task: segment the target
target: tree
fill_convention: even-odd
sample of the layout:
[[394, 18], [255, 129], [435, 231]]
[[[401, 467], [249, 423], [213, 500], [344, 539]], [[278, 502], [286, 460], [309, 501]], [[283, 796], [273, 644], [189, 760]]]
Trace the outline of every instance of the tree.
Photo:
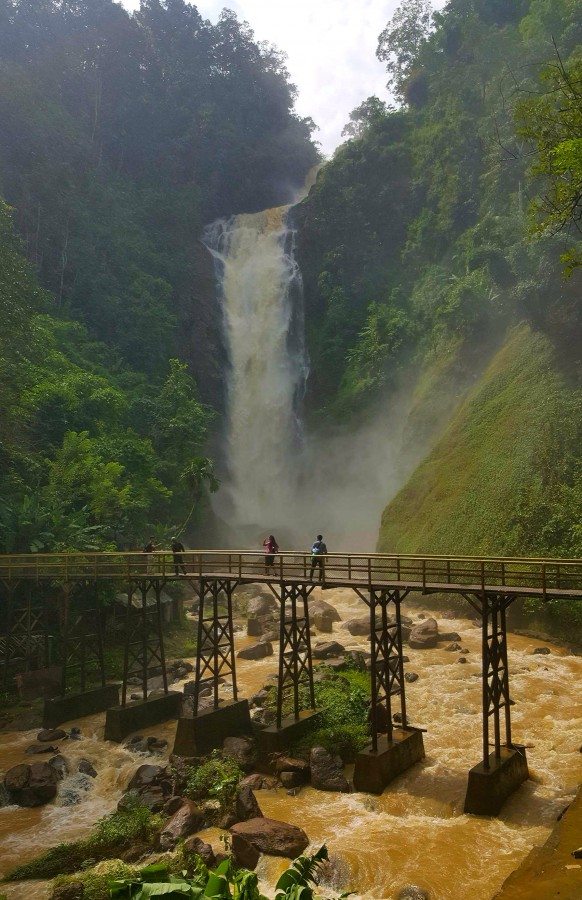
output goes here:
[[350, 121], [347, 123], [342, 131], [342, 137], [351, 137], [355, 138], [360, 137], [370, 126], [384, 118], [388, 114], [389, 106], [375, 95], [369, 97], [364, 101], [350, 113]]
[[405, 95], [404, 89], [406, 81], [412, 75], [421, 48], [426, 41], [431, 30], [433, 10], [430, 0], [403, 0], [390, 21], [379, 36], [376, 54], [380, 61], [385, 62], [389, 78], [387, 86], [398, 99], [403, 100]]
[[542, 79], [546, 89], [543, 94], [523, 101], [516, 110], [520, 135], [532, 142], [536, 150], [535, 160], [530, 170], [532, 176], [542, 178], [547, 190], [534, 200], [533, 208], [536, 218], [535, 231], [540, 234], [566, 233], [573, 243], [562, 255], [566, 274], [571, 274], [574, 268], [582, 265], [582, 248], [580, 242], [582, 235], [582, 60], [578, 59], [565, 66], [558, 53], [557, 61], [543, 70]]

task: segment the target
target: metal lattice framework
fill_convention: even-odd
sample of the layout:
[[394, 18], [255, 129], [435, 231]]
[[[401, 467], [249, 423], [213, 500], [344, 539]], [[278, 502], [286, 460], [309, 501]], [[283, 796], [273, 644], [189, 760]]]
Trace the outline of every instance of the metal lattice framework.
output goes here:
[[193, 706], [194, 715], [197, 715], [201, 688], [211, 685], [214, 710], [219, 706], [219, 683], [226, 676], [230, 676], [234, 700], [237, 701], [237, 688], [234, 649], [234, 637], [232, 603], [232, 596], [237, 583], [229, 580], [214, 579], [210, 580], [202, 579], [199, 584], [198, 591], [199, 596], [198, 635]]
[[[168, 686], [163, 639], [160, 596], [164, 583], [159, 579], [153, 578], [137, 583], [130, 582], [128, 589], [128, 596], [122, 689], [122, 706], [126, 705], [129, 678], [139, 678], [143, 700], [147, 700], [148, 688], [148, 678], [161, 673], [164, 693], [168, 694]], [[148, 603], [148, 594], [153, 591], [153, 602]], [[134, 605], [134, 594], [137, 594], [137, 603]]]
[[301, 584], [289, 584], [281, 583], [273, 592], [280, 603], [280, 637], [277, 700], [277, 727], [281, 728], [285, 703], [292, 693], [293, 713], [295, 720], [299, 720], [301, 709], [301, 687], [307, 688], [311, 710], [315, 708], [315, 702], [308, 602], [308, 598], [313, 589], [313, 585], [305, 583]]
[[91, 597], [91, 605], [75, 605], [71, 596], [70, 585], [64, 584], [61, 611], [61, 651], [62, 677], [61, 692], [63, 697], [71, 687], [82, 692], [97, 681], [103, 688], [106, 684], [101, 605], [97, 591], [97, 584], [87, 585], [87, 592]]
[[[399, 591], [371, 590], [368, 598], [362, 598], [368, 603], [370, 612], [371, 654], [371, 703], [370, 716], [372, 747], [375, 752], [378, 748], [378, 735], [383, 729], [381, 719], [385, 722], [388, 740], [392, 741], [393, 731], [392, 696], [398, 696], [400, 703], [400, 711], [402, 727], [407, 728], [407, 722], [401, 620], [401, 597]], [[388, 611], [391, 603], [394, 603], [395, 615], [391, 617]]]
[[20, 672], [27, 672], [48, 663], [49, 650], [48, 641], [47, 612], [46, 602], [35, 594], [33, 585], [16, 582], [2, 583], [6, 606], [6, 630], [3, 649], [3, 676], [4, 688], [8, 690], [13, 667]]

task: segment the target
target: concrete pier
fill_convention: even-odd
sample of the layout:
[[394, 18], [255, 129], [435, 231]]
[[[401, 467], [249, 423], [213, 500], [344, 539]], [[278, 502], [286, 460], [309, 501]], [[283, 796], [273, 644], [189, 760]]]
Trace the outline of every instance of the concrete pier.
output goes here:
[[133, 701], [128, 703], [124, 706], [115, 706], [107, 710], [104, 739], [119, 742], [131, 733], [153, 725], [159, 724], [173, 718], [178, 718], [180, 714], [183, 696], [181, 692], [171, 691], [166, 694], [145, 700]]
[[280, 729], [273, 725], [262, 729], [257, 735], [257, 743], [260, 750], [266, 753], [274, 753], [287, 750], [302, 738], [310, 728], [319, 724], [321, 713], [316, 710], [300, 711], [298, 718], [290, 716], [282, 720]]
[[489, 769], [485, 768], [482, 761], [469, 771], [468, 784], [464, 807], [464, 812], [483, 816], [493, 816], [497, 815], [508, 798], [529, 776], [525, 747], [515, 745], [511, 748], [502, 747], [500, 758], [493, 753], [489, 757]]
[[45, 699], [43, 715], [43, 728], [54, 728], [65, 722], [104, 711], [119, 703], [119, 685], [112, 684], [79, 693]]
[[354, 789], [365, 793], [380, 794], [390, 782], [420, 760], [425, 757], [422, 732], [415, 730], [409, 730], [394, 728], [391, 741], [386, 735], [379, 735], [378, 740], [378, 750], [374, 751], [371, 745], [366, 748], [357, 755], [353, 779]]
[[248, 701], [241, 700], [222, 704], [216, 709], [203, 710], [195, 717], [180, 717], [178, 723], [173, 751], [175, 755], [185, 757], [202, 756], [209, 753], [214, 749], [220, 749], [225, 738], [249, 735], [253, 732]]

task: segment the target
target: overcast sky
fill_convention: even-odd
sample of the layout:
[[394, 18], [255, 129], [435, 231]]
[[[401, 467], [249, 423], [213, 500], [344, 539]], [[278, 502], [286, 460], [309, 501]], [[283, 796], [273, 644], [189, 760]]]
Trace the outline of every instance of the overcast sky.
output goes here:
[[[384, 67], [375, 57], [377, 37], [399, 4], [399, 0], [229, 0], [201, 0], [195, 4], [204, 17], [214, 22], [224, 6], [236, 11], [239, 17], [249, 22], [258, 40], [268, 40], [287, 53], [289, 73], [299, 92], [297, 108], [300, 115], [312, 117], [320, 129], [315, 136], [320, 142], [325, 153], [330, 155], [341, 140], [341, 132], [351, 110], [372, 93], [388, 100]], [[139, 0], [121, 0], [128, 9], [135, 9], [139, 4]], [[438, 0], [433, 4], [440, 8], [445, 0]]]

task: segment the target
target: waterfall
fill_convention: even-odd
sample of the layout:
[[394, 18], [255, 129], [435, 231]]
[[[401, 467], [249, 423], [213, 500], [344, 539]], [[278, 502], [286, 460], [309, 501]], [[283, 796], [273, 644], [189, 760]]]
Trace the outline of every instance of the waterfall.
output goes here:
[[303, 337], [302, 289], [300, 273], [294, 258], [294, 233], [287, 220], [288, 207], [281, 207], [258, 213], [238, 215], [227, 220], [218, 220], [206, 229], [203, 240], [214, 257], [222, 306], [229, 367], [227, 381], [226, 465], [228, 470], [223, 484], [220, 514], [235, 528], [250, 526], [268, 533], [289, 524], [296, 501], [302, 440], [298, 412], [307, 374], [307, 363]]

